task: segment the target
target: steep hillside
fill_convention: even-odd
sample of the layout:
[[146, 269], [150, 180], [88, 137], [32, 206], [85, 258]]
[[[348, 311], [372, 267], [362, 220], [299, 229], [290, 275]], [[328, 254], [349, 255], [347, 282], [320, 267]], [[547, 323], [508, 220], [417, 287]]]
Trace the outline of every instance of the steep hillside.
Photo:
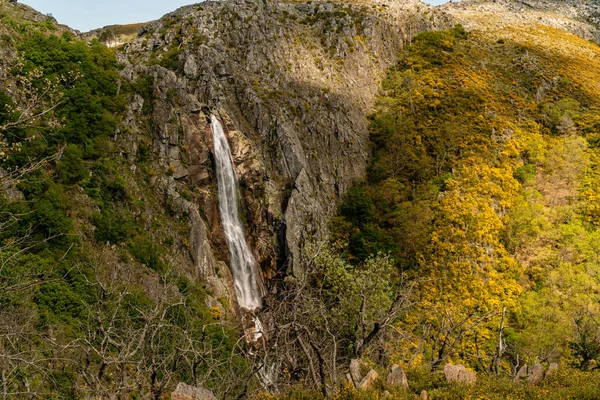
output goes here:
[[[600, 64], [600, 46], [569, 32], [576, 22], [568, 14], [560, 16], [569, 28], [567, 32], [537, 10], [511, 14], [525, 6], [519, 2], [464, 2], [444, 8], [474, 30], [466, 31], [428, 32], [417, 36], [383, 83], [384, 89], [372, 118], [371, 139], [375, 149], [365, 182], [352, 188], [331, 228], [350, 262], [360, 262], [379, 252], [391, 254], [398, 266], [420, 281], [416, 308], [395, 326], [408, 340], [385, 348], [390, 359], [403, 365], [425, 364], [434, 370], [449, 361], [465, 363], [481, 374], [516, 376], [524, 363], [557, 363], [588, 371], [598, 360], [598, 265], [595, 251], [598, 234], [597, 193], [597, 149]], [[488, 398], [504, 398], [513, 389], [519, 398], [545, 397], [544, 393], [525, 393], [520, 386], [505, 382], [497, 390], [483, 384], [451, 397], [484, 395]], [[572, 393], [565, 387], [554, 393], [555, 398], [598, 397], [598, 387], [575, 386]], [[447, 393], [443, 383], [430, 385], [433, 395]], [[549, 379], [546, 389], [557, 383]]]
[[[162, 398], [187, 399], [212, 391], [218, 398], [294, 399], [463, 398], [600, 398], [600, 317], [600, 211], [600, 63], [597, 1], [462, 1], [435, 8], [414, 0], [358, 2], [217, 0], [183, 7], [149, 24], [103, 28], [82, 36], [23, 5], [0, 0], [0, 393], [3, 398]], [[248, 278], [252, 301], [237, 305], [236, 253], [229, 248], [243, 243], [245, 234], [250, 246], [241, 246], [244, 269], [259, 272], [264, 284]], [[121, 35], [128, 40], [112, 50], [103, 43]], [[468, 369], [452, 376], [452, 362]]]
[[[300, 249], [308, 237], [318, 239], [326, 235], [326, 223], [350, 185], [363, 176], [369, 155], [367, 116], [370, 111], [381, 80], [387, 68], [395, 62], [397, 52], [415, 34], [425, 29], [448, 26], [448, 17], [416, 1], [364, 4], [328, 2], [296, 3], [252, 3], [232, 1], [228, 2], [209, 2], [183, 8], [146, 27], [138, 39], [126, 45], [118, 60], [127, 66], [120, 75], [132, 84], [148, 82], [147, 91], [131, 99], [129, 120], [133, 138], [140, 132], [153, 133], [148, 138], [158, 159], [154, 167], [158, 181], [180, 191], [195, 186], [192, 195], [214, 237], [219, 235], [210, 168], [207, 116], [210, 112], [218, 113], [225, 119], [232, 138], [250, 234], [263, 270], [270, 277], [278, 270], [299, 259]], [[213, 273], [209, 268], [198, 266], [207, 274]]]
[[[33, 396], [62, 398], [125, 397], [161, 398], [180, 381], [208, 387], [220, 396], [234, 398], [269, 386], [261, 372], [263, 355], [244, 341], [228, 266], [228, 250], [219, 223], [208, 118], [212, 112], [225, 120], [243, 193], [242, 210], [252, 246], [268, 279], [298, 259], [305, 239], [326, 237], [326, 223], [350, 184], [363, 176], [369, 157], [367, 113], [371, 110], [380, 80], [400, 49], [420, 30], [449, 26], [449, 17], [413, 1], [386, 4], [217, 2], [183, 8], [146, 27], [143, 34], [117, 55], [93, 38], [90, 42], [25, 6], [2, 1], [2, 90], [0, 94], [0, 132], [2, 136], [2, 199], [0, 289], [0, 377], [3, 397]], [[281, 385], [299, 382], [306, 374], [305, 356], [297, 352], [295, 376], [280, 375]], [[275, 319], [267, 314], [264, 320], [273, 326]], [[334, 373], [346, 368], [344, 359]]]
[[27, 5], [19, 4], [11, 4], [4, 1], [0, 3], [0, 17], [2, 22], [0, 25], [0, 34], [2, 38], [2, 45], [0, 48], [0, 60], [2, 67], [0, 70], [0, 78], [5, 79], [10, 68], [16, 57], [14, 43], [17, 39], [19, 35], [26, 31], [53, 32], [59, 35], [66, 31], [74, 34], [76, 33], [67, 27], [58, 24], [54, 18], [40, 14]]
[[[128, 145], [122, 134], [129, 90], [120, 82], [116, 54], [97, 41], [86, 42], [70, 29], [56, 25], [53, 20], [22, 5], [1, 1], [0, 136], [1, 187], [0, 204], [0, 389], [2, 398], [36, 397], [70, 399], [93, 397], [103, 398], [133, 395], [158, 398], [173, 389], [179, 379], [212, 387], [217, 392], [241, 392], [249, 383], [242, 371], [250, 367], [234, 344], [242, 334], [237, 330], [225, 282], [210, 294], [223, 297], [222, 303], [208, 294], [203, 282], [197, 279], [189, 247], [189, 224], [179, 218], [148, 182], [150, 178], [122, 157]], [[141, 165], [150, 152], [139, 150], [135, 161]]]

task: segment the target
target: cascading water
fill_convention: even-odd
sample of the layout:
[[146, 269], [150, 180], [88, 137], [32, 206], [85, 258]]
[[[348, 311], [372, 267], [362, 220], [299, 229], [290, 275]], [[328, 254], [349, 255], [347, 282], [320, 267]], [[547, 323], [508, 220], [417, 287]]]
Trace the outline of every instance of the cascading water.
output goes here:
[[[258, 283], [259, 283], [257, 263], [245, 239], [243, 228], [239, 215], [238, 206], [238, 186], [229, 145], [221, 124], [215, 115], [211, 115], [211, 129], [213, 138], [217, 180], [217, 186], [221, 219], [230, 252], [231, 261], [230, 265], [239, 306], [252, 314], [262, 308], [262, 298]], [[258, 372], [258, 377], [264, 389], [268, 391], [276, 387], [277, 378], [279, 371], [279, 364], [262, 360]], [[252, 322], [246, 321], [245, 325], [246, 339], [249, 343], [257, 344], [265, 340], [262, 321], [255, 315], [247, 315]]]
[[261, 308], [262, 304], [262, 297], [259, 289], [257, 263], [246, 241], [238, 210], [238, 186], [229, 145], [221, 124], [215, 115], [211, 115], [211, 129], [213, 138], [216, 167], [219, 208], [222, 223], [230, 252], [230, 265], [236, 294], [240, 308], [253, 312]]

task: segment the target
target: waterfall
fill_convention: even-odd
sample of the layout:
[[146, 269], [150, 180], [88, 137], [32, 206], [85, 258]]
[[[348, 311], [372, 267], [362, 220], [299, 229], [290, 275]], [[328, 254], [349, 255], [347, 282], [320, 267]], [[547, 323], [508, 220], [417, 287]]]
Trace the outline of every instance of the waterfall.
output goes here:
[[216, 168], [219, 210], [230, 253], [230, 269], [232, 273], [236, 295], [240, 308], [252, 312], [262, 307], [262, 298], [258, 285], [258, 270], [256, 261], [245, 238], [243, 227], [239, 215], [238, 186], [229, 145], [221, 124], [215, 116], [211, 114], [211, 128], [213, 139]]

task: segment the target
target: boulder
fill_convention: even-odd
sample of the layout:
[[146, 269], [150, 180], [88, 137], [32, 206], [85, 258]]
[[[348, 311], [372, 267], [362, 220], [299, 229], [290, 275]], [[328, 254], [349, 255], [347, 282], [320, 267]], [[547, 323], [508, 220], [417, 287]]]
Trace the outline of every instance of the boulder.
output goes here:
[[210, 390], [200, 387], [196, 387], [183, 383], [179, 383], [174, 391], [171, 395], [171, 400], [218, 400], [215, 396]]
[[528, 375], [528, 365], [526, 364], [524, 364], [518, 371], [514, 378], [514, 381], [519, 381], [527, 377]]
[[361, 372], [361, 369], [364, 364], [361, 360], [357, 359], [352, 359], [350, 363], [350, 372], [349, 372], [351, 380], [355, 387], [359, 386], [362, 380], [363, 376]]
[[209, 184], [211, 180], [211, 176], [209, 172], [203, 167], [199, 166], [193, 166], [189, 169], [190, 177], [190, 183], [193, 185], [198, 185], [203, 186]]
[[541, 383], [543, 379], [545, 374], [545, 370], [543, 366], [539, 363], [536, 362], [533, 366], [528, 372], [528, 384], [532, 386], [537, 385]]
[[185, 61], [184, 68], [184, 73], [188, 78], [193, 79], [197, 78], [198, 72], [198, 66], [196, 62], [194, 55], [189, 54], [191, 55], [188, 55]]
[[450, 364], [446, 364], [444, 368], [444, 374], [448, 383], [459, 382], [468, 384], [472, 384], [476, 382], [476, 376], [474, 372], [468, 370], [461, 364], [456, 365]]
[[387, 375], [386, 381], [389, 385], [400, 386], [404, 388], [404, 389], [408, 389], [408, 383], [406, 375], [402, 368], [398, 365], [393, 365], [390, 374]]
[[174, 169], [173, 173], [173, 177], [177, 180], [184, 178], [188, 176], [189, 176], [189, 172], [187, 168], [186, 167], [182, 165], [179, 165]]
[[558, 371], [559, 367], [558, 363], [553, 362], [555, 363], [550, 363], [547, 373], [547, 375], [555, 372]]
[[376, 380], [377, 380], [379, 376], [376, 371], [372, 370], [370, 370], [368, 374], [364, 377], [358, 386], [358, 388], [363, 390], [370, 389], [372, 388], [375, 381]]
[[423, 400], [430, 400], [430, 398], [428, 392], [426, 390], [422, 390], [422, 391], [420, 395], [420, 399]]

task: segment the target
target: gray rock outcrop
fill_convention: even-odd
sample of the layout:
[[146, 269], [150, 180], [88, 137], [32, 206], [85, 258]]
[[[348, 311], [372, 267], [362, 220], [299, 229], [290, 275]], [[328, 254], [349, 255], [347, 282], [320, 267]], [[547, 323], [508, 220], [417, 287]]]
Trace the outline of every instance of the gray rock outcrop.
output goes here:
[[[545, 376], [545, 369], [543, 365], [537, 362], [532, 366], [525, 364], [520, 368], [514, 378], [515, 381], [522, 382], [527, 382], [527, 384], [534, 386], [540, 384]], [[551, 364], [552, 371], [554, 371], [558, 368], [558, 364]]]
[[[600, 4], [596, 1], [564, 0], [465, 0], [458, 2], [450, 2], [443, 6], [443, 9], [449, 12], [460, 20], [468, 29], [477, 29], [487, 14], [502, 15], [502, 24], [546, 25], [571, 32], [588, 40], [600, 41]], [[476, 13], [475, 18], [470, 18]]]
[[516, 374], [514, 378], [515, 381], [520, 381], [527, 378], [528, 374], [528, 366], [529, 365], [525, 364], [524, 365], [520, 367]]

